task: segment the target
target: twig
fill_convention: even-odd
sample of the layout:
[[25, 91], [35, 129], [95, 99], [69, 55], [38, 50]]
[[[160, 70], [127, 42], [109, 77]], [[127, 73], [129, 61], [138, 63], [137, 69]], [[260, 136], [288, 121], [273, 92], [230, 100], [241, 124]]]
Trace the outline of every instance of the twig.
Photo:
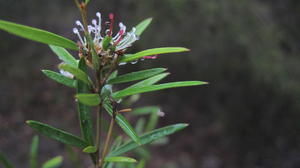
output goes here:
[[116, 106], [114, 104], [113, 106], [113, 113], [112, 118], [110, 122], [109, 128], [106, 140], [104, 146], [102, 153], [101, 158], [99, 161], [99, 168], [102, 168], [104, 161], [105, 158], [108, 152], [109, 148], [110, 140], [111, 140], [112, 132], [114, 125], [117, 112], [116, 110]]

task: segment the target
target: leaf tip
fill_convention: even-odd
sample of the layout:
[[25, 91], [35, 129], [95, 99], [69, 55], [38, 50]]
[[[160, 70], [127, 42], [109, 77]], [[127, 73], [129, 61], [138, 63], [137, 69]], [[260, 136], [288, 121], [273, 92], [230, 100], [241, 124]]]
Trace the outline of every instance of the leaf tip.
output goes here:
[[28, 120], [24, 122], [27, 124], [30, 125], [32, 122], [32, 120]]
[[150, 24], [153, 20], [153, 17], [150, 17], [146, 19], [149, 21]]
[[43, 69], [41, 70], [43, 74], [47, 75], [49, 72], [49, 70]]
[[64, 67], [64, 63], [60, 64], [59, 63], [58, 68], [61, 69]]
[[97, 148], [94, 146], [88, 146], [82, 150], [84, 153], [96, 153], [97, 152]]
[[188, 52], [192, 50], [184, 47], [182, 48], [183, 50], [183, 52]]
[[189, 124], [187, 123], [182, 123], [182, 124], [184, 128], [189, 126]]

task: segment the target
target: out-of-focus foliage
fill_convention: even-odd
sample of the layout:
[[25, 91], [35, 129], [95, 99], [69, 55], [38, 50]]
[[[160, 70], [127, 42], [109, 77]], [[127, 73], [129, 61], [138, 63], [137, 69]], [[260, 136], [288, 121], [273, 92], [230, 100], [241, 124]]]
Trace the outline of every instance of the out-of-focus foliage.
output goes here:
[[[162, 92], [159, 96], [149, 94], [147, 103], [162, 104], [169, 121], [163, 120], [164, 125], [181, 121], [193, 121], [184, 136], [171, 141], [172, 145], [165, 147], [154, 148], [161, 154], [154, 157], [151, 167], [157, 167], [164, 162], [166, 168], [213, 167], [241, 167], [245, 168], [256, 167], [296, 167], [300, 164], [299, 155], [300, 110], [299, 103], [299, 72], [300, 16], [299, 12], [300, 2], [296, 0], [211, 0], [207, 1], [201, 0], [113, 0], [111, 1], [95, 1], [90, 3], [94, 10], [101, 8], [103, 13], [115, 12], [119, 19], [132, 25], [145, 17], [159, 18], [152, 21], [152, 29], [147, 29], [134, 51], [158, 47], [164, 44], [189, 47], [191, 51], [185, 58], [173, 56], [171, 61], [163, 56], [151, 63], [140, 62], [133, 68], [148, 67], [164, 63], [171, 73], [175, 72], [172, 80], [199, 79], [210, 82], [210, 86], [206, 88], [181, 89], [180, 94], [169, 91]], [[48, 80], [38, 70], [52, 64], [58, 63], [47, 47], [16, 38], [1, 32], [0, 45], [1, 54], [0, 69], [2, 76], [0, 84], [0, 149], [6, 152], [13, 147], [21, 150], [17, 153], [8, 153], [10, 159], [22, 165], [26, 160], [21, 157], [26, 152], [27, 148], [22, 149], [22, 143], [13, 143], [22, 139], [24, 143], [29, 141], [31, 136], [28, 128], [22, 128], [23, 120], [30, 119], [42, 120], [65, 128], [68, 124], [75, 124], [74, 102], [67, 101], [71, 91], [62, 92], [61, 87]], [[79, 18], [71, 1], [8, 0], [0, 2], [0, 18], [24, 24], [41, 28], [49, 27], [49, 31], [56, 32], [71, 39], [75, 39], [71, 31], [74, 25], [72, 21]], [[41, 152], [45, 154], [45, 158], [52, 155], [46, 153], [54, 149], [61, 150], [56, 144], [46, 141], [47, 145], [41, 148]], [[146, 105], [145, 99], [138, 103]], [[63, 121], [54, 121], [60, 117]], [[153, 44], [146, 48], [146, 44]], [[19, 50], [14, 50], [17, 45]]]

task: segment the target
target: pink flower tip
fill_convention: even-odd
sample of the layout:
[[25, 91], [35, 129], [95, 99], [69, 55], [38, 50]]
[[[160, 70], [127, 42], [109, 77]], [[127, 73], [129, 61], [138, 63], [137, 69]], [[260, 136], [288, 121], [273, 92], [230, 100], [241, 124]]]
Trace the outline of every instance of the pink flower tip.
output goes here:
[[109, 14], [109, 19], [112, 20], [114, 20], [114, 14], [112, 13]]

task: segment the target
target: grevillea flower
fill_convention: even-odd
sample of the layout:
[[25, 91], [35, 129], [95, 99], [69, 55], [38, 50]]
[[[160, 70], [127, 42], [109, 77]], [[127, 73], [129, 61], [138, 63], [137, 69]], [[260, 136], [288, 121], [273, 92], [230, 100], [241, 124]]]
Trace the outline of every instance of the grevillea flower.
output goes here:
[[[132, 28], [131, 32], [126, 32], [126, 26], [121, 22], [119, 23], [119, 27], [120, 29], [117, 34], [116, 33], [113, 37], [114, 16], [113, 14], [109, 14], [109, 17], [110, 21], [108, 25], [108, 28], [104, 31], [104, 35], [103, 36], [102, 29], [102, 20], [101, 13], [97, 12], [96, 15], [98, 19], [93, 19], [91, 25], [88, 25], [88, 32], [92, 38], [95, 48], [96, 52], [99, 54], [101, 53], [103, 46], [103, 42], [105, 37], [110, 37], [111, 39], [109, 43], [113, 47], [115, 52], [122, 51], [131, 46], [135, 41], [139, 39], [139, 38], [136, 34], [136, 28]], [[81, 36], [81, 33], [82, 35], [84, 31], [84, 27], [81, 22], [77, 20], [76, 23], [77, 27], [73, 28], [73, 32], [77, 35], [82, 46], [84, 50], [87, 50], [87, 40], [86, 38]]]

